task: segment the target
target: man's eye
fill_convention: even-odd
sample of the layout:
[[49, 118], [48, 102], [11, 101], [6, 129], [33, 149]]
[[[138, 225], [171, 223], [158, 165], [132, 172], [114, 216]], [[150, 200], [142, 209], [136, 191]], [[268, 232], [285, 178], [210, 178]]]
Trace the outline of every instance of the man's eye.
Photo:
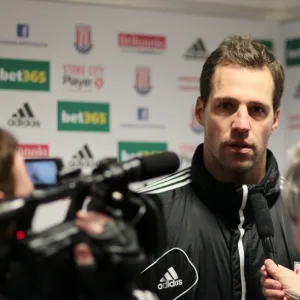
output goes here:
[[259, 106], [253, 106], [252, 108], [251, 106], [251, 110], [253, 113], [260, 114], [264, 114], [265, 112], [264, 108], [263, 108]]
[[219, 105], [222, 109], [228, 109], [232, 108], [232, 103], [226, 102], [222, 103]]

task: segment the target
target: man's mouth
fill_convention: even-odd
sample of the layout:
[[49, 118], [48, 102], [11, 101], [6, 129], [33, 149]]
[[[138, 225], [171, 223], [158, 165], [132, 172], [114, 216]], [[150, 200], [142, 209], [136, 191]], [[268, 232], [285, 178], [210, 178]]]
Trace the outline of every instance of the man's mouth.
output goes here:
[[233, 147], [242, 148], [251, 148], [249, 145], [245, 144], [232, 144], [229, 146]]
[[248, 154], [252, 150], [253, 146], [248, 143], [244, 142], [232, 142], [227, 144], [230, 150], [237, 153], [244, 154]]
[[245, 142], [231, 142], [233, 143], [229, 143], [229, 146], [233, 147], [242, 148], [251, 148], [253, 147], [249, 144]]

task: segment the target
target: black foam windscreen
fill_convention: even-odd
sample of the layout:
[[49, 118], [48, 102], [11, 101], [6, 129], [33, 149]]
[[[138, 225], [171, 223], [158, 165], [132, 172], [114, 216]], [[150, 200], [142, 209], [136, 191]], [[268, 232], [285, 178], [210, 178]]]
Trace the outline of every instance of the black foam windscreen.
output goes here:
[[251, 202], [254, 216], [258, 234], [260, 238], [265, 237], [274, 237], [274, 229], [267, 201], [263, 195], [261, 194], [255, 194], [251, 196], [250, 201]]
[[180, 165], [180, 160], [178, 156], [174, 153], [172, 152], [164, 152], [160, 153], [140, 158], [141, 164], [142, 169], [141, 176], [143, 180], [157, 177], [169, 174], [174, 172], [177, 171]]

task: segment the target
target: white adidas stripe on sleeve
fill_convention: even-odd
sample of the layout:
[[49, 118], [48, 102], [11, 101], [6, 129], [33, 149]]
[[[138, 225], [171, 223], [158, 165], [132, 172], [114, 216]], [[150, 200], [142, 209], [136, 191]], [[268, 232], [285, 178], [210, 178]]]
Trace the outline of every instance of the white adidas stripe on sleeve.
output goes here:
[[156, 182], [152, 183], [145, 187], [142, 188], [137, 192], [142, 193], [146, 193], [151, 194], [163, 192], [170, 190], [187, 185], [191, 181], [190, 176], [190, 168], [183, 170], [164, 178], [159, 180]]

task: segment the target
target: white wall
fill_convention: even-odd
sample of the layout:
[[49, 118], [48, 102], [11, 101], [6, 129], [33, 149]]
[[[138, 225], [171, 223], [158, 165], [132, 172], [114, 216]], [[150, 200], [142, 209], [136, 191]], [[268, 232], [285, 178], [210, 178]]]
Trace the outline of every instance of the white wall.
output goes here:
[[[167, 149], [192, 155], [193, 146], [203, 141], [203, 135], [190, 129], [192, 108], [198, 95], [198, 82], [190, 82], [192, 90], [178, 90], [178, 77], [199, 77], [204, 59], [186, 60], [183, 53], [200, 37], [206, 49], [205, 55], [212, 51], [225, 36], [232, 34], [251, 34], [256, 38], [273, 40], [277, 56], [283, 60], [283, 44], [280, 32], [280, 25], [272, 22], [265, 22], [221, 19], [186, 15], [115, 9], [91, 6], [9, 0], [0, 4], [0, 27], [5, 30], [0, 31], [0, 57], [17, 59], [44, 60], [50, 62], [50, 91], [11, 90], [3, 89], [3, 81], [0, 81], [0, 90], [2, 102], [0, 113], [0, 126], [8, 126], [8, 120], [27, 102], [41, 127], [29, 127], [19, 126], [9, 127], [24, 144], [49, 144], [49, 156], [62, 156], [67, 165], [72, 165], [72, 158], [86, 143], [92, 153], [92, 161], [108, 156], [116, 156], [118, 152], [118, 141], [162, 142], [167, 144]], [[110, 128], [108, 132], [98, 131], [57, 131], [57, 104], [58, 100], [98, 103], [108, 103], [110, 107], [109, 118]], [[86, 67], [90, 65], [103, 67], [104, 86], [99, 90], [92, 88], [87, 91], [72, 91], [66, 86], [62, 85], [62, 68], [64, 64], [82, 65]], [[121, 51], [118, 46], [118, 32], [166, 36], [166, 48], [161, 54], [156, 54]], [[89, 24], [92, 29], [92, 50], [86, 54], [79, 53], [74, 46], [76, 24]], [[283, 140], [286, 119], [282, 117], [280, 126], [276, 134], [272, 137], [270, 147], [274, 152], [282, 170], [285, 164], [285, 146]], [[139, 66], [149, 67], [151, 71], [151, 91], [145, 95], [138, 94], [134, 88], [136, 78], [134, 69]], [[20, 39], [16, 35], [17, 23], [29, 23], [29, 37]], [[149, 121], [140, 121], [136, 120], [136, 111], [139, 106], [149, 108]], [[47, 47], [40, 47], [20, 45], [20, 41], [47, 43]], [[141, 152], [157, 150], [148, 144], [140, 146]], [[97, 121], [103, 121], [103, 108], [99, 107]], [[137, 127], [127, 128], [120, 125], [130, 123]], [[86, 106], [85, 111], [92, 111], [91, 106]], [[140, 149], [136, 149], [131, 151], [135, 155]], [[94, 125], [100, 129], [106, 126]], [[89, 126], [81, 125], [87, 130]]]

